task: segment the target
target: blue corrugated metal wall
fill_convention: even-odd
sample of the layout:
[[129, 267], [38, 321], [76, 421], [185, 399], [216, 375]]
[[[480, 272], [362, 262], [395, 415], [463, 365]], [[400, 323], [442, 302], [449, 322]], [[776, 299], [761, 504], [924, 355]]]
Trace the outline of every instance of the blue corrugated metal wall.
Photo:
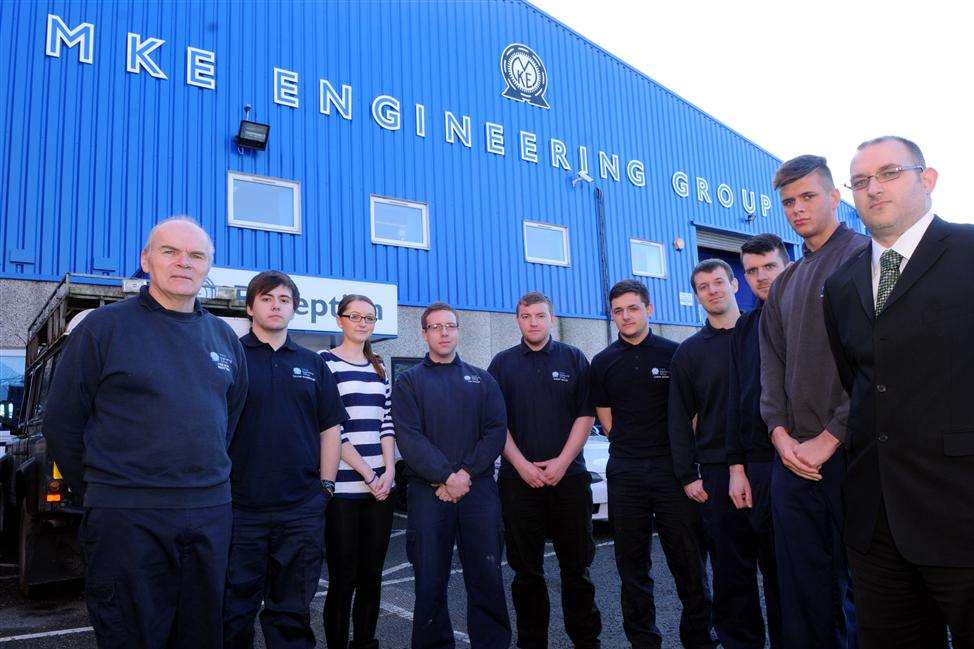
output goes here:
[[[660, 321], [695, 324], [699, 313], [678, 303], [695, 260], [695, 225], [746, 234], [772, 230], [795, 242], [769, 185], [778, 160], [529, 5], [518, 1], [458, 2], [147, 2], [0, 2], [0, 121], [4, 134], [1, 165], [0, 277], [54, 278], [68, 271], [129, 275], [137, 270], [139, 246], [153, 223], [170, 214], [196, 215], [215, 239], [217, 266], [260, 269], [273, 267], [300, 274], [398, 283], [401, 304], [421, 305], [444, 298], [463, 308], [509, 311], [519, 293], [535, 288], [550, 293], [562, 314], [597, 318], [602, 310], [593, 186], [571, 186], [571, 174], [550, 164], [549, 137], [565, 141], [573, 168], [577, 169], [577, 146], [587, 146], [590, 172], [604, 193], [610, 280], [630, 276], [629, 237], [666, 243], [668, 278], [648, 280]], [[303, 232], [298, 236], [228, 227], [226, 223], [226, 174], [229, 169], [301, 181]], [[369, 222], [369, 194], [429, 202], [431, 246], [429, 251], [371, 244]], [[513, 42], [525, 43], [541, 56], [548, 73], [547, 110], [503, 98], [499, 56]], [[522, 224], [524, 219], [569, 226], [572, 264], [566, 268], [524, 262]], [[48, 14], [58, 15], [70, 29], [86, 21], [95, 25], [93, 65], [78, 63], [79, 47], [63, 47], [60, 58], [45, 55]], [[151, 55], [169, 79], [125, 72], [127, 32], [167, 41]], [[255, 107], [254, 119], [272, 124], [268, 151], [239, 155], [232, 141], [246, 102]], [[318, 79], [353, 86], [353, 120], [318, 111]], [[216, 52], [216, 90], [186, 84], [186, 47]], [[273, 67], [299, 72], [301, 106], [296, 109], [273, 103]], [[371, 100], [382, 93], [401, 100], [402, 130], [382, 130], [370, 115]], [[472, 118], [473, 147], [444, 141], [443, 111]], [[772, 198], [770, 215], [745, 222], [741, 188]], [[488, 121], [504, 125], [506, 156], [486, 152], [483, 123]], [[621, 182], [599, 178], [598, 150], [620, 155]], [[536, 133], [539, 163], [523, 162], [518, 153], [518, 130]], [[646, 187], [636, 187], [625, 178], [625, 163], [634, 157], [646, 165]], [[688, 174], [692, 195], [680, 198], [670, 184], [676, 170]], [[726, 182], [736, 195], [732, 209], [717, 204], [717, 184]], [[426, 137], [416, 136], [413, 106], [426, 106]], [[712, 204], [696, 200], [695, 177], [709, 181]], [[683, 253], [669, 245], [677, 236], [687, 241]], [[848, 205], [842, 215], [860, 225]]]

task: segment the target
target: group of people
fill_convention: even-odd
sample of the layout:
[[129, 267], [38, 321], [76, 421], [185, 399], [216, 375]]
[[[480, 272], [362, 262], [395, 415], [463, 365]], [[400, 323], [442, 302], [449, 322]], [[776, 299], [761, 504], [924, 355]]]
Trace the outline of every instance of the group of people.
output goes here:
[[150, 280], [139, 296], [92, 311], [71, 333], [49, 391], [43, 431], [62, 473], [87, 508], [79, 535], [86, 562], [86, 602], [100, 647], [252, 647], [257, 615], [268, 647], [314, 647], [309, 608], [327, 560], [324, 632], [329, 648], [376, 648], [382, 569], [392, 528], [397, 446], [408, 486], [407, 554], [415, 575], [412, 648], [455, 647], [447, 594], [456, 545], [467, 593], [467, 631], [471, 647], [489, 649], [510, 647], [512, 633], [501, 569], [504, 550], [512, 571], [517, 647], [547, 648], [550, 605], [544, 567], [546, 539], [554, 544], [566, 634], [577, 648], [599, 648], [602, 623], [589, 570], [595, 554], [590, 478], [581, 452], [596, 419], [611, 443], [606, 475], [625, 636], [636, 649], [660, 647], [651, 566], [652, 535], [656, 532], [681, 602], [680, 640], [686, 648], [817, 648], [974, 648], [974, 441], [974, 348], [965, 341], [974, 323], [974, 289], [963, 279], [974, 258], [974, 227], [945, 223], [930, 210], [937, 175], [914, 143], [892, 135], [864, 142], [852, 160], [849, 185], [870, 239], [837, 222], [838, 192], [824, 158], [806, 155], [782, 163], [773, 180], [789, 223], [805, 244], [802, 257], [792, 264], [782, 239], [767, 233], [750, 238], [741, 249], [744, 277], [759, 302], [742, 316], [735, 298], [739, 282], [725, 260], [704, 259], [693, 270], [690, 283], [707, 316], [703, 328], [679, 345], [651, 332], [652, 300], [644, 283], [625, 279], [612, 286], [607, 301], [620, 337], [592, 359], [557, 339], [555, 306], [542, 292], [526, 292], [514, 306], [521, 342], [497, 354], [485, 371], [459, 358], [459, 313], [444, 301], [431, 303], [419, 319], [428, 354], [393, 384], [369, 343], [377, 311], [368, 296], [347, 294], [336, 309], [342, 344], [317, 354], [296, 344], [287, 333], [300, 292], [289, 276], [273, 270], [259, 273], [246, 289], [251, 332], [241, 338], [195, 301], [214, 254], [208, 234], [185, 217], [166, 220], [152, 229], [140, 260]]

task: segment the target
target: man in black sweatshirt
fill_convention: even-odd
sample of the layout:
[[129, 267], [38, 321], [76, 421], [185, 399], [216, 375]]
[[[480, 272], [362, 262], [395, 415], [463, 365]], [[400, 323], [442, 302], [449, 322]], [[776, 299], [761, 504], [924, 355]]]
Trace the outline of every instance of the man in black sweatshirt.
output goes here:
[[748, 540], [746, 518], [733, 507], [728, 496], [728, 474], [726, 462], [725, 434], [730, 337], [740, 313], [735, 298], [738, 286], [731, 267], [721, 259], [706, 259], [697, 264], [691, 275], [691, 286], [708, 316], [703, 328], [680, 344], [672, 359], [669, 398], [668, 428], [675, 474], [688, 498], [699, 503], [714, 573], [714, 621], [722, 646], [728, 649], [764, 647], [764, 633], [756, 584], [737, 581], [746, 566], [745, 556]]
[[835, 214], [841, 197], [823, 157], [806, 155], [787, 161], [778, 169], [773, 182], [790, 225], [804, 239], [804, 256], [780, 274], [771, 287], [760, 320], [761, 412], [779, 456], [772, 469], [772, 510], [783, 616], [783, 644], [790, 649], [845, 647], [855, 644], [855, 613], [843, 539], [844, 509], [841, 492], [846, 462], [845, 444], [850, 400], [842, 385], [829, 347], [822, 302], [825, 281], [845, 262], [864, 248], [870, 239], [840, 224]]
[[706, 581], [704, 551], [700, 544], [700, 515], [697, 506], [686, 497], [674, 472], [667, 426], [671, 360], [678, 344], [651, 333], [648, 321], [653, 309], [646, 286], [636, 280], [621, 280], [609, 292], [611, 314], [620, 338], [594, 357], [591, 366], [591, 401], [610, 442], [607, 470], [609, 515], [613, 526], [615, 559], [621, 582], [621, 599], [624, 631], [634, 649], [660, 649], [663, 637], [657, 625], [651, 566], [652, 534], [656, 528], [683, 607], [679, 632], [682, 645], [689, 649], [711, 649], [716, 645], [711, 635], [711, 603]]
[[228, 445], [244, 404], [247, 390], [247, 366], [240, 343], [230, 326], [203, 310], [195, 298], [212, 265], [213, 245], [206, 232], [188, 218], [179, 217], [159, 223], [151, 232], [141, 255], [141, 266], [151, 279], [141, 295], [94, 310], [72, 331], [60, 359], [48, 397], [44, 428], [52, 453], [71, 489], [84, 493], [85, 514], [79, 534], [86, 563], [86, 602], [99, 647], [219, 647], [222, 643], [222, 604], [232, 521]]
[[463, 362], [456, 353], [459, 326], [456, 311], [446, 302], [433, 302], [421, 316], [422, 334], [430, 349], [423, 362], [404, 373], [395, 383], [392, 399], [392, 417], [397, 427], [397, 442], [407, 468], [409, 513], [406, 551], [415, 571], [415, 604], [411, 645], [415, 649], [442, 649], [456, 646], [447, 603], [447, 590], [451, 569], [454, 543], [458, 547], [467, 594], [467, 625], [472, 646], [484, 649], [506, 649], [510, 645], [511, 631], [500, 567], [502, 554], [500, 505], [493, 467], [507, 439], [505, 400], [494, 378], [486, 371]]
[[744, 512], [749, 522], [745, 561], [736, 579], [746, 582], [756, 595], [758, 565], [763, 579], [768, 635], [772, 649], [783, 649], [780, 597], [774, 549], [774, 534], [770, 507], [772, 462], [774, 451], [760, 412], [760, 354], [758, 330], [762, 309], [773, 281], [790, 262], [784, 242], [775, 234], [759, 234], [742, 245], [741, 255], [745, 278], [752, 291], [758, 298], [756, 308], [740, 316], [731, 335], [726, 435], [726, 450], [729, 473], [729, 495], [735, 507]]

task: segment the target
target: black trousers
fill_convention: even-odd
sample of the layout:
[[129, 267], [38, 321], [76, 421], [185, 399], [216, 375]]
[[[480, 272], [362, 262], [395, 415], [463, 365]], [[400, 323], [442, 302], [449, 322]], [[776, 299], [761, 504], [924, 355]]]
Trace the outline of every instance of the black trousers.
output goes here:
[[609, 517], [613, 525], [615, 557], [622, 587], [621, 598], [624, 630], [634, 649], [659, 649], [662, 644], [662, 636], [656, 624], [656, 613], [651, 572], [651, 545], [654, 526], [658, 531], [661, 545], [683, 606], [680, 624], [680, 640], [686, 649], [713, 648], [716, 643], [711, 633], [711, 597], [706, 583], [705, 550], [701, 544], [702, 528], [697, 504], [687, 498], [674, 473], [671, 458], [667, 456], [636, 459], [610, 458], [607, 467]]
[[862, 554], [849, 546], [848, 555], [853, 572], [854, 593], [858, 618], [860, 649], [901, 649], [927, 647], [935, 649], [946, 646], [946, 627], [949, 626], [954, 649], [974, 649], [974, 569], [916, 565], [906, 560], [898, 550], [889, 528], [886, 512], [882, 507], [868, 552]]
[[315, 638], [310, 622], [310, 607], [319, 583], [323, 559], [325, 498], [320, 494], [308, 503], [282, 511], [249, 511], [234, 507], [233, 535], [223, 608], [224, 614], [224, 647], [228, 649], [252, 649], [254, 641], [254, 623], [259, 611], [262, 632], [267, 649], [292, 648], [314, 648]]
[[845, 469], [845, 454], [840, 448], [821, 468], [822, 480], [816, 482], [799, 477], [784, 466], [777, 456], [773, 462], [771, 501], [782, 611], [784, 646], [790, 649], [853, 649], [857, 648], [856, 631], [856, 615], [843, 536], [844, 510], [841, 494], [841, 485]]
[[547, 648], [550, 605], [544, 570], [544, 554], [546, 538], [551, 537], [559, 565], [561, 581], [561, 601], [566, 631], [574, 646], [580, 649], [600, 647], [601, 617], [595, 603], [595, 587], [589, 576], [589, 568], [594, 558], [595, 547], [592, 535], [592, 497], [589, 474], [566, 476], [554, 487], [532, 488], [516, 476], [499, 480], [498, 485], [502, 508], [508, 563], [515, 573], [511, 589], [517, 624], [517, 646], [526, 649]]
[[224, 505], [195, 509], [138, 509], [92, 508], [86, 510], [79, 533], [86, 566], [85, 598], [97, 644], [102, 649], [179, 649], [220, 648], [223, 640], [221, 614], [232, 522], [230, 503]]
[[[329, 649], [373, 649], [379, 646], [375, 635], [380, 606], [382, 571], [390, 540], [394, 509], [394, 496], [378, 502], [369, 494], [366, 498], [338, 496], [332, 499], [326, 511], [326, 554], [329, 584], [323, 614], [325, 634]], [[348, 643], [350, 627], [352, 631], [352, 642]]]
[[738, 510], [728, 495], [729, 471], [726, 464], [703, 464], [700, 469], [708, 500], [700, 506], [714, 572], [714, 620], [719, 640], [725, 649], [763, 649], [765, 645], [765, 629], [762, 617], [757, 573], [759, 563], [763, 574], [768, 620], [768, 631], [772, 649], [781, 649], [781, 618], [769, 499], [770, 462], [750, 463], [747, 468], [754, 504], [752, 509]]

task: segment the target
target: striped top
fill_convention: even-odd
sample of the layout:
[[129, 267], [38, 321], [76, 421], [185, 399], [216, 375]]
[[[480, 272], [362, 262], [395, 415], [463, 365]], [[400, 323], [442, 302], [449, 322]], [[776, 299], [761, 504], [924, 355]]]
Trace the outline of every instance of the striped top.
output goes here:
[[[359, 364], [349, 363], [327, 350], [319, 352], [335, 379], [349, 418], [341, 427], [341, 443], [351, 443], [366, 463], [380, 476], [385, 470], [380, 440], [385, 437], [394, 437], [395, 433], [390, 413], [391, 401], [391, 390], [388, 381], [382, 381], [371, 363]], [[336, 480], [335, 496], [356, 497], [371, 497], [371, 492], [360, 474], [341, 460]]]

